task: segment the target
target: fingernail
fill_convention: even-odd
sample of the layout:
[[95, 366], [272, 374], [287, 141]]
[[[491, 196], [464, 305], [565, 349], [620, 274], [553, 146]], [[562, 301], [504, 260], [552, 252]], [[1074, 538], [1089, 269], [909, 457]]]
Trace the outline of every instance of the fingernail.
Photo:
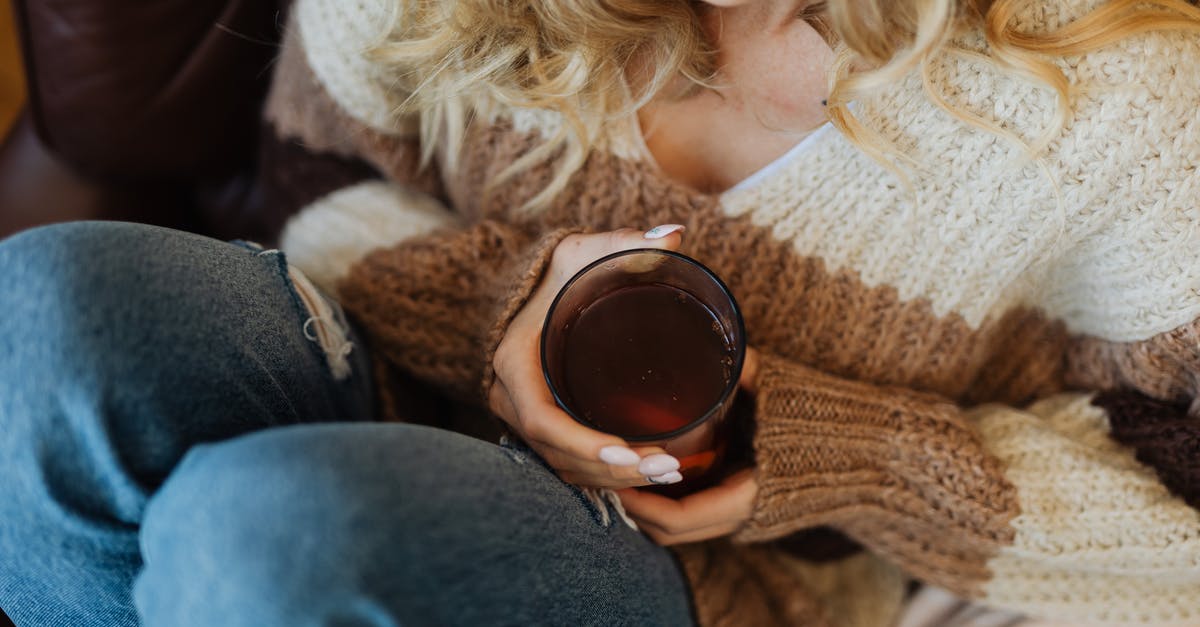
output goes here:
[[660, 239], [678, 231], [681, 231], [685, 229], [685, 225], [673, 224], [662, 225], [657, 226], [644, 233], [644, 239]]
[[682, 474], [676, 471], [671, 472], [655, 476], [650, 476], [646, 477], [650, 483], [658, 485], [666, 485], [680, 482], [683, 479]]
[[630, 466], [637, 465], [641, 458], [636, 452], [626, 447], [620, 446], [608, 446], [603, 448], [599, 452], [599, 459], [605, 463], [620, 466]]
[[648, 476], [653, 476], [662, 475], [679, 469], [680, 465], [679, 461], [675, 457], [665, 454], [653, 454], [642, 459], [638, 466], [639, 473]]

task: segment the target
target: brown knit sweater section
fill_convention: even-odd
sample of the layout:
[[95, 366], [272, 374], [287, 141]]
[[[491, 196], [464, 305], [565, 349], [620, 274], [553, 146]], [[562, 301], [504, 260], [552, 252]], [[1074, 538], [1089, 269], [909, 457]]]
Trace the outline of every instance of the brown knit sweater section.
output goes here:
[[[1031, 403], [1073, 390], [1107, 391], [1092, 409], [1119, 440], [1127, 442], [1174, 493], [1197, 505], [1200, 430], [1187, 408], [1197, 396], [1200, 353], [1195, 323], [1133, 343], [1069, 333], [1064, 323], [1019, 302], [975, 325], [954, 311], [938, 313], [925, 298], [903, 298], [890, 284], [867, 284], [852, 268], [831, 266], [747, 215], [723, 211], [720, 196], [700, 193], [668, 179], [652, 164], [597, 150], [548, 208], [531, 214], [516, 210], [550, 181], [553, 168], [545, 163], [489, 190], [487, 181], [541, 142], [505, 118], [479, 120], [469, 130], [458, 171], [433, 185], [423, 173], [420, 186], [439, 195], [466, 226], [444, 229], [363, 254], [338, 284], [338, 298], [367, 334], [376, 358], [479, 404], [491, 378], [490, 359], [508, 324], [540, 281], [554, 246], [569, 233], [677, 223], [687, 226], [683, 252], [704, 262], [728, 283], [743, 309], [749, 342], [763, 354], [757, 388], [754, 446], [759, 491], [752, 518], [731, 538], [678, 549], [681, 565], [693, 585], [697, 616], [703, 625], [828, 625], [821, 603], [789, 574], [788, 557], [771, 542], [812, 527], [832, 527], [919, 579], [971, 597], [1039, 612], [1023, 581], [1010, 584], [1012, 564], [1027, 564], [1030, 578], [1058, 577], [1057, 546], [1026, 549], [1022, 542], [1056, 543], [1058, 530], [1030, 528], [1045, 509], [1024, 465], [1031, 458], [1017, 447], [1045, 427], [1091, 442], [1089, 415]], [[291, 36], [267, 115], [281, 137], [310, 142], [315, 150], [364, 157], [393, 182], [404, 183], [415, 175], [413, 146], [403, 141], [344, 131], [357, 123], [320, 89]], [[1147, 470], [1118, 461], [1111, 443], [1081, 452], [1066, 445], [1037, 459], [1065, 459], [1077, 453], [1142, 482]], [[1186, 543], [1181, 560], [1200, 559]]]

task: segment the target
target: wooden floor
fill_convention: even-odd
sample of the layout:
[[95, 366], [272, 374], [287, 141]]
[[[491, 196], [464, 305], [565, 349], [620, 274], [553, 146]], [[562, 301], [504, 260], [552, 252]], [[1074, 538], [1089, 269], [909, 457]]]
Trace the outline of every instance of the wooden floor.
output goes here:
[[0, 0], [0, 139], [6, 135], [24, 99], [24, 88], [11, 4], [11, 0]]

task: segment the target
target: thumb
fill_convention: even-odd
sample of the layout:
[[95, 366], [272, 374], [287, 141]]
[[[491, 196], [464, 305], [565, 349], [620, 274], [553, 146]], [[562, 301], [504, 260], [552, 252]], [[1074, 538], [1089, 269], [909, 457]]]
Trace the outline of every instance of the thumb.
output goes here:
[[627, 228], [602, 233], [572, 236], [563, 241], [555, 252], [552, 262], [554, 273], [561, 279], [568, 278], [590, 263], [610, 254], [627, 250], [642, 248], [676, 250], [681, 246], [683, 226], [671, 224], [658, 226], [644, 232]]
[[636, 249], [649, 249], [676, 250], [683, 241], [684, 225], [661, 225], [643, 232], [630, 228], [619, 228], [615, 231], [582, 235], [563, 241], [564, 250], [556, 251], [556, 261], [560, 261], [576, 270], [580, 270], [586, 265], [614, 252]]
[[642, 234], [642, 245], [649, 247], [662, 248], [670, 250], [677, 249], [682, 240], [682, 234], [685, 230], [685, 226], [678, 224], [667, 224], [654, 227]]

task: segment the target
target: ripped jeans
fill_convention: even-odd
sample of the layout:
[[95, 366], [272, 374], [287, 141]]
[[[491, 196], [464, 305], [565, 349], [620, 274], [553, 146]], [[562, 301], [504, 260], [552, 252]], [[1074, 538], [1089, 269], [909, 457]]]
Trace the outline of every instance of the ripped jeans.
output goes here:
[[0, 606], [20, 626], [211, 626], [583, 624], [680, 625], [691, 623], [686, 583], [669, 553], [621, 523], [605, 524], [600, 511], [527, 452], [425, 427], [372, 422], [372, 392], [365, 349], [330, 302], [316, 303], [280, 254], [145, 225], [91, 222], [36, 228], [0, 242]]

